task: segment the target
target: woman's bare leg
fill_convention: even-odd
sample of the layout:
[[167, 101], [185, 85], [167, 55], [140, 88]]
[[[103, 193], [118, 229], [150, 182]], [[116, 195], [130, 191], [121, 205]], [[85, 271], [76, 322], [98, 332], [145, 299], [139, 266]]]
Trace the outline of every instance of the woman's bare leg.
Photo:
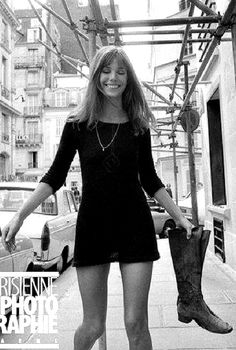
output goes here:
[[120, 267], [122, 276], [124, 295], [124, 311], [125, 325], [129, 343], [129, 350], [152, 350], [152, 344], [150, 334], [148, 327], [148, 297], [152, 273], [153, 262], [145, 262], [143, 263], [136, 263], [120, 264]]
[[103, 333], [105, 329], [107, 306], [107, 280], [110, 267], [109, 263], [104, 265], [100, 265], [77, 268], [77, 274], [80, 292], [82, 300], [83, 310], [83, 322], [76, 330], [74, 338], [74, 350], [90, 350], [96, 341]]

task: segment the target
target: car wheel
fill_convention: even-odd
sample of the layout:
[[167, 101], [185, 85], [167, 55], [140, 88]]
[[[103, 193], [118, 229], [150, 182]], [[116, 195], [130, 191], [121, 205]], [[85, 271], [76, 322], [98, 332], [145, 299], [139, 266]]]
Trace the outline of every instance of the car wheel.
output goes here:
[[169, 220], [165, 222], [162, 232], [159, 234], [159, 238], [168, 238], [168, 234], [169, 230], [174, 229], [176, 226], [174, 221], [173, 220]]

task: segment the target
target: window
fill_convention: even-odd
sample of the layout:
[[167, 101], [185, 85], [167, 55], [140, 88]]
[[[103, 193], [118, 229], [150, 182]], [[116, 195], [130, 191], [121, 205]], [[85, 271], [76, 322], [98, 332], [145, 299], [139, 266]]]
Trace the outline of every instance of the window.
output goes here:
[[38, 51], [39, 53], [38, 49], [28, 49], [28, 55], [30, 59], [30, 62], [33, 64], [37, 64], [38, 62], [38, 56], [39, 58]]
[[7, 83], [7, 60], [3, 55], [2, 58], [2, 68], [1, 66], [2, 70], [1, 68], [2, 83], [3, 87], [6, 87]]
[[29, 152], [28, 154], [29, 158], [27, 159], [29, 159], [28, 166], [29, 170], [31, 168], [38, 168], [38, 152], [34, 151], [33, 152]]
[[35, 28], [31, 29], [28, 29], [27, 32], [27, 41], [30, 42], [37, 42], [39, 39], [42, 40], [42, 32], [41, 28]]
[[57, 119], [56, 120], [56, 136], [59, 137], [61, 136], [62, 131], [64, 124], [65, 123], [63, 119], [59, 118]]
[[38, 71], [28, 71], [28, 85], [37, 85], [39, 81], [39, 75]]
[[55, 98], [55, 107], [65, 107], [67, 106], [66, 91], [57, 91], [54, 96]]
[[40, 27], [40, 23], [38, 19], [36, 18], [31, 18], [31, 28], [38, 27]]
[[9, 43], [8, 36], [8, 28], [7, 23], [4, 22], [6, 21], [2, 21], [2, 26], [1, 41], [4, 45], [8, 47]]
[[2, 114], [3, 120], [2, 137], [2, 141], [8, 143], [9, 141], [9, 116], [8, 116], [4, 114]]
[[29, 137], [32, 136], [32, 137], [38, 134], [38, 125], [39, 127], [38, 121], [28, 121], [27, 124], [27, 133]]
[[27, 112], [29, 115], [33, 115], [37, 113], [39, 106], [39, 95], [37, 94], [31, 94], [33, 95], [28, 95], [27, 98]]
[[211, 183], [212, 181], [212, 197], [213, 205], [223, 205], [227, 204], [226, 200], [225, 177], [224, 165], [223, 144], [222, 135], [221, 116], [220, 109], [219, 90], [217, 89], [207, 104], [208, 122], [209, 141], [210, 151]]

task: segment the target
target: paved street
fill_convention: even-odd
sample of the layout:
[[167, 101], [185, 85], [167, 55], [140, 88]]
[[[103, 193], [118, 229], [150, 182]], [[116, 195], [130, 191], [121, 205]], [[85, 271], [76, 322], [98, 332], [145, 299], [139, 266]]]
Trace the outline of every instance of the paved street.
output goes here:
[[[159, 248], [162, 258], [154, 264], [154, 270], [149, 303], [149, 308], [150, 326], [153, 342], [153, 346], [154, 350], [191, 350], [225, 350], [227, 349], [236, 350], [236, 274], [226, 267], [214, 256], [208, 252], [206, 258], [204, 269], [203, 284], [203, 292], [206, 301], [212, 309], [220, 316], [232, 324], [235, 330], [231, 333], [227, 335], [221, 335], [210, 333], [200, 328], [193, 322], [187, 325], [179, 322], [177, 319], [176, 306], [175, 307], [177, 292], [174, 274], [169, 250], [168, 241], [164, 240], [158, 240]], [[82, 314], [81, 302], [78, 291], [75, 270], [70, 267], [57, 281], [59, 300], [58, 327], [59, 331], [57, 339], [58, 339], [60, 350], [73, 350], [73, 334], [78, 324], [81, 320]], [[128, 349], [128, 345], [125, 332], [123, 320], [122, 297], [122, 290], [121, 281], [118, 264], [113, 264], [111, 270], [109, 280], [109, 297], [107, 327], [107, 350], [124, 350]], [[41, 343], [47, 343], [54, 342], [55, 335], [50, 338], [47, 336], [41, 338]], [[27, 343], [35, 343], [37, 337], [33, 336], [28, 339]], [[93, 346], [93, 350], [99, 350], [98, 342]]]

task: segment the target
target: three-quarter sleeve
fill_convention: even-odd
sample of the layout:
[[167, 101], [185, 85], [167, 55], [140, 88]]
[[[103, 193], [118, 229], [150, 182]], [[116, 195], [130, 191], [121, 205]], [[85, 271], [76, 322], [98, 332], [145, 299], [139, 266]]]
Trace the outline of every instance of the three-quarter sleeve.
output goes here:
[[153, 160], [151, 148], [151, 140], [150, 129], [147, 129], [144, 134], [140, 135], [139, 136], [139, 172], [140, 182], [143, 188], [147, 194], [151, 197], [153, 197], [156, 192], [161, 188], [165, 186], [164, 185], [158, 176], [157, 176]]
[[64, 183], [66, 179], [68, 171], [70, 167], [71, 162], [72, 162], [76, 152], [76, 146], [75, 131], [74, 124], [70, 122], [66, 122], [61, 137], [58, 149], [56, 155], [52, 164], [48, 171], [45, 174], [40, 181], [49, 184], [52, 188], [55, 193]]

